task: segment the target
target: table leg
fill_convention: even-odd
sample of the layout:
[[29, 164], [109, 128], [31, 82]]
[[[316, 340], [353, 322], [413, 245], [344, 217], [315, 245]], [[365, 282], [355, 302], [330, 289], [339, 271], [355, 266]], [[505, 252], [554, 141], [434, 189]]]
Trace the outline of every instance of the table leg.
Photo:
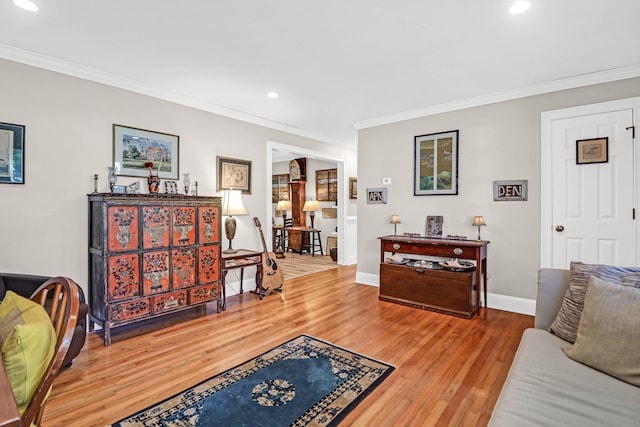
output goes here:
[[242, 294], [243, 292], [243, 279], [244, 267], [241, 268], [240, 277], [240, 288], [239, 293]]
[[227, 272], [226, 270], [222, 270], [221, 288], [222, 296], [222, 311], [226, 310], [226, 289], [225, 280]]
[[483, 273], [484, 289], [484, 303], [485, 309], [487, 306], [487, 260], [488, 259], [484, 258], [482, 264], [483, 262], [482, 275]]

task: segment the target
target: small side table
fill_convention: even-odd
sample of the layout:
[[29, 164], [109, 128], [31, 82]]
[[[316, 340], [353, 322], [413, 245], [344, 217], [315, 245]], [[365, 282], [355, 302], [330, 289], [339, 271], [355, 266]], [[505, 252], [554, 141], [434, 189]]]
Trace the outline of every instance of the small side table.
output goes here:
[[262, 255], [262, 251], [256, 251], [243, 249], [239, 249], [236, 253], [222, 253], [222, 278], [221, 282], [222, 298], [222, 310], [226, 310], [226, 289], [225, 278], [229, 270], [240, 269], [240, 294], [243, 294], [243, 275], [245, 267], [256, 266], [256, 274], [255, 278], [256, 282], [256, 290], [261, 292], [262, 273], [263, 275]]

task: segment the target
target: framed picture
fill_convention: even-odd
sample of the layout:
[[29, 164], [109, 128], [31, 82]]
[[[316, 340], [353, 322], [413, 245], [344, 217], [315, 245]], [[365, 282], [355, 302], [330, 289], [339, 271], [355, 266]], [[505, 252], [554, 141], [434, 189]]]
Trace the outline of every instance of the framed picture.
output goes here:
[[579, 140], [576, 141], [576, 163], [579, 164], [604, 163], [608, 162], [608, 137], [602, 137], [604, 138], [599, 138]]
[[0, 183], [17, 184], [24, 184], [24, 155], [25, 133], [25, 126], [21, 125], [5, 123], [0, 123]]
[[355, 177], [350, 177], [349, 180], [349, 199], [357, 199], [357, 178]]
[[428, 238], [442, 238], [443, 230], [443, 216], [427, 216], [426, 231], [425, 236]]
[[[117, 175], [139, 177], [149, 176], [150, 169], [161, 178], [178, 180], [179, 174], [179, 136], [113, 124], [113, 165]], [[153, 165], [148, 167], [149, 163]]]
[[414, 195], [458, 195], [458, 130], [445, 132], [416, 136], [414, 142]]
[[241, 190], [243, 194], [251, 194], [251, 161], [222, 157], [217, 157], [217, 169], [218, 173], [217, 186], [217, 191], [236, 189], [237, 190]]
[[367, 204], [387, 204], [387, 188], [366, 188], [367, 198]]

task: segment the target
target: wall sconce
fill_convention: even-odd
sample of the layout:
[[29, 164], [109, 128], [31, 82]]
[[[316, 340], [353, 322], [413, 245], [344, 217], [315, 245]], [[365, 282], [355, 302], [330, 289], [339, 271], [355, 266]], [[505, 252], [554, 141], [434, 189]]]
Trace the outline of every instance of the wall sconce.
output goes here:
[[222, 216], [228, 216], [225, 222], [225, 232], [226, 236], [229, 241], [229, 248], [223, 251], [223, 253], [235, 253], [238, 251], [232, 248], [232, 241], [235, 236], [236, 228], [236, 220], [233, 216], [237, 216], [248, 215], [248, 214], [242, 203], [241, 194], [241, 190], [225, 190], [223, 193], [223, 201]]
[[483, 216], [475, 216], [472, 225], [478, 227], [478, 235], [477, 240], [479, 241], [481, 240], [480, 229], [481, 226], [485, 226], [488, 224], [486, 224], [484, 219]]
[[314, 227], [314, 223], [315, 211], [316, 211], [320, 210], [320, 206], [317, 200], [311, 200], [309, 201], [305, 201], [305, 203], [303, 207], [303, 211], [306, 212], [310, 212], [311, 225], [311, 229], [315, 228]]
[[401, 221], [399, 215], [392, 215], [390, 221], [390, 223], [394, 224], [394, 235], [397, 235], [397, 224], [401, 223]]
[[277, 211], [282, 211], [283, 223], [286, 226], [287, 211], [292, 209], [292, 206], [291, 201], [285, 200], [281, 200], [277, 203], [276, 210]]

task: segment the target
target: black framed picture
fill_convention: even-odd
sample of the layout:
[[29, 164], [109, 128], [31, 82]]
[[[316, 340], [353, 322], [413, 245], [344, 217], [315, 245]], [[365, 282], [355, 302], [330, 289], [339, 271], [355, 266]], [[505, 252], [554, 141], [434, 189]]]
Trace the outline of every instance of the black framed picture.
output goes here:
[[445, 132], [416, 136], [414, 142], [414, 195], [458, 195], [458, 130]]
[[21, 125], [5, 123], [0, 123], [0, 183], [17, 184], [24, 184], [24, 166], [25, 126]]
[[579, 164], [602, 163], [608, 162], [608, 137], [601, 137], [603, 138], [598, 138], [579, 140], [576, 141], [576, 163]]

